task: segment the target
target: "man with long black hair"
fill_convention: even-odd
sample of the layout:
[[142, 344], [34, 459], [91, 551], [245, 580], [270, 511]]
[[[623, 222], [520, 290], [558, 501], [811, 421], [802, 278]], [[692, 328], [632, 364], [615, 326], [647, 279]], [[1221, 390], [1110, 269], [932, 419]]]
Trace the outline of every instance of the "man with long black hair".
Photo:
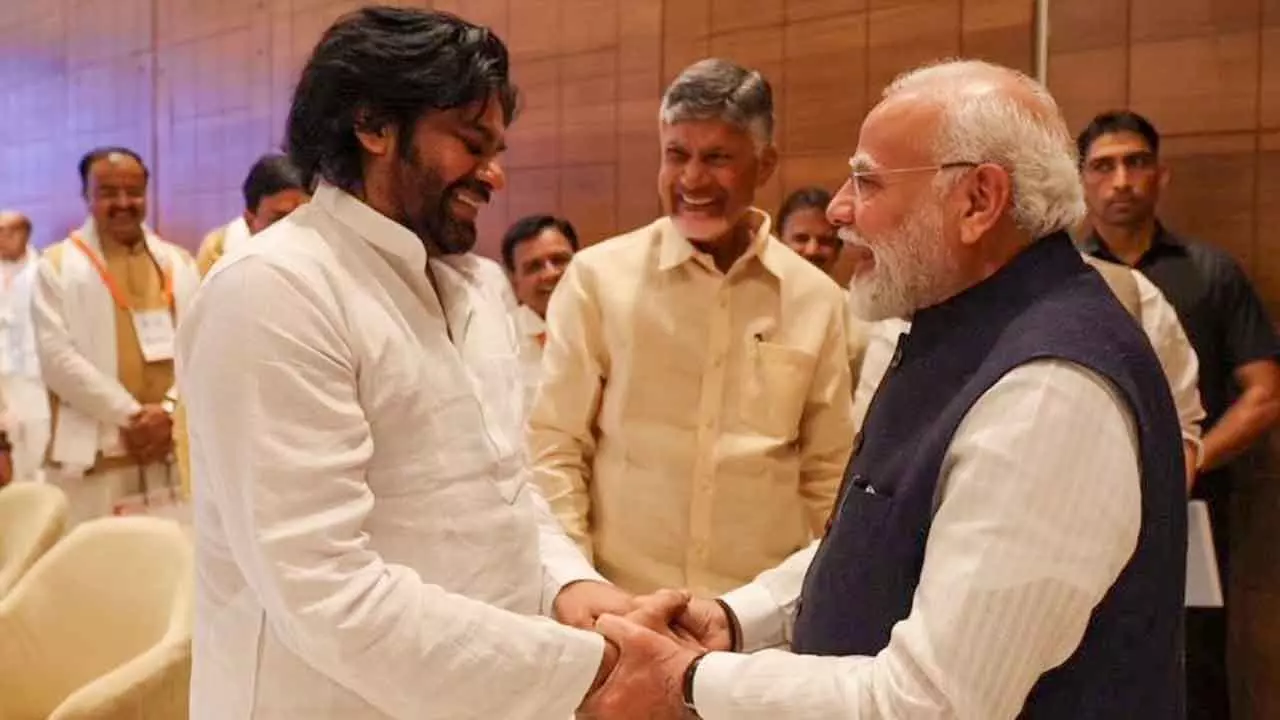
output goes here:
[[[558, 526], [526, 478], [520, 446], [520, 372], [506, 307], [472, 255], [477, 213], [505, 182], [499, 158], [516, 103], [504, 44], [489, 31], [444, 13], [368, 7], [339, 20], [322, 36], [297, 85], [288, 124], [287, 149], [315, 196], [211, 271], [180, 338], [181, 384], [189, 414], [197, 538], [197, 603], [191, 709], [195, 719], [565, 719], [607, 673], [614, 655], [598, 635], [533, 616], [629, 610], [631, 597], [602, 583]], [[679, 605], [683, 597], [670, 592], [665, 612]], [[582, 605], [583, 592], [601, 606]]]

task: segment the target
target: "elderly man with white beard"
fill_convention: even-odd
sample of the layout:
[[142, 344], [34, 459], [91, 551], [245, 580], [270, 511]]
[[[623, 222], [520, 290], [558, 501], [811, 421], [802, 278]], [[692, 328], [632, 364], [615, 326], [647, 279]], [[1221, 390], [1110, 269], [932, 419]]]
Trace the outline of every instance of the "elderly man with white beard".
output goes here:
[[923, 68], [897, 79], [863, 123], [851, 173], [828, 212], [858, 259], [850, 302], [863, 319], [910, 318], [912, 332], [901, 342], [860, 434], [824, 539], [717, 601], [696, 599], [679, 619], [701, 648], [609, 614], [597, 626], [620, 648], [620, 664], [586, 709], [601, 718], [679, 718], [690, 712], [708, 720], [924, 718], [1181, 718], [1185, 685], [1180, 667], [1186, 543], [1186, 509], [1177, 414], [1151, 345], [1098, 274], [1085, 264], [1065, 233], [1084, 211], [1070, 136], [1053, 99], [1040, 84], [1015, 71], [981, 62], [956, 61]]

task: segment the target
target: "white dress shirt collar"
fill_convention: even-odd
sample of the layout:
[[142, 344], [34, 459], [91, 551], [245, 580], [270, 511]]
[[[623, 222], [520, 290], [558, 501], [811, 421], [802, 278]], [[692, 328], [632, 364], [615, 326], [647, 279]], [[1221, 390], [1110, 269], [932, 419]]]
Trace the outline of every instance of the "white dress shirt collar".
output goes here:
[[223, 243], [222, 245], [224, 254], [239, 248], [245, 242], [251, 238], [252, 233], [243, 215], [241, 215], [230, 221], [224, 226]]
[[523, 337], [535, 337], [546, 332], [546, 324], [545, 320], [525, 304], [521, 304], [515, 311], [515, 321], [519, 334]]
[[372, 208], [356, 197], [321, 180], [312, 200], [334, 218], [355, 232], [369, 243], [418, 270], [426, 269], [427, 253], [424, 243], [416, 234]]

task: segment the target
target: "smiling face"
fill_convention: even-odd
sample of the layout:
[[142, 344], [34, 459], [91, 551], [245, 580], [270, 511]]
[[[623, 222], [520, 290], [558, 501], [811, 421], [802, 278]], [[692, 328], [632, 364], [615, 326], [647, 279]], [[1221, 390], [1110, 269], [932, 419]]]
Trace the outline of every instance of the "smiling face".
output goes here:
[[658, 179], [659, 191], [664, 210], [684, 237], [696, 241], [714, 241], [725, 237], [744, 217], [753, 204], [755, 191], [768, 180], [776, 164], [776, 152], [771, 146], [759, 151], [749, 131], [721, 120], [708, 119], [661, 123], [660, 136], [663, 153]]
[[512, 274], [514, 289], [517, 299], [541, 317], [545, 317], [550, 297], [564, 273], [574, 253], [573, 246], [561, 231], [554, 227], [547, 227], [537, 235], [514, 246], [512, 254], [514, 268]]
[[[827, 215], [847, 244], [847, 252], [855, 259], [849, 299], [853, 313], [868, 322], [909, 315], [939, 300], [945, 295], [940, 288], [946, 287], [957, 273], [957, 261], [950, 248], [944, 198], [932, 187], [937, 162], [918, 138], [933, 137], [937, 131], [937, 113], [910, 102], [887, 100], [873, 110], [864, 121], [854, 162], [855, 175], [843, 185], [831, 204]], [[908, 168], [918, 168], [921, 172], [892, 172]]]
[[31, 227], [29, 220], [19, 213], [11, 211], [0, 211], [0, 260], [11, 261], [17, 261], [25, 256], [30, 235]]
[[500, 102], [494, 97], [485, 102], [442, 111], [430, 111], [420, 118], [409, 133], [363, 130], [357, 134], [369, 155], [365, 170], [365, 191], [371, 204], [419, 236], [432, 254], [456, 254], [471, 251], [476, 241], [476, 220], [481, 208], [487, 204], [492, 194], [505, 186], [505, 177], [497, 158], [505, 148], [503, 138], [506, 127]]
[[793, 250], [823, 271], [830, 273], [840, 255], [841, 242], [837, 236], [835, 227], [827, 220], [825, 208], [811, 207], [803, 207], [787, 216], [781, 228], [781, 240]]
[[142, 227], [147, 211], [147, 171], [134, 157], [120, 153], [111, 153], [92, 163], [88, 169], [86, 192], [86, 199], [97, 230], [103, 236], [123, 242], [139, 241], [143, 236]]

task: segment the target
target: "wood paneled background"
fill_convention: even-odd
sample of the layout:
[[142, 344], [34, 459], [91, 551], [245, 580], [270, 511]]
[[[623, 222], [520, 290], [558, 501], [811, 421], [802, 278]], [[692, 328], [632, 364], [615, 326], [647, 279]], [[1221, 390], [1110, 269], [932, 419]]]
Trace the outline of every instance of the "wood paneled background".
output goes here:
[[[1175, 229], [1223, 246], [1235, 255], [1254, 281], [1275, 320], [1280, 320], [1280, 256], [1276, 233], [1280, 225], [1280, 0], [1053, 0], [1050, 13], [1049, 84], [1074, 130], [1080, 129], [1101, 109], [1127, 106], [1149, 117], [1165, 137], [1162, 152], [1173, 173], [1163, 198], [1162, 218]], [[1244, 479], [1234, 498], [1232, 658], [1234, 713], [1238, 718], [1280, 719], [1280, 561], [1275, 550], [1280, 539], [1280, 438], [1273, 433], [1271, 444], [1252, 457], [1256, 472]]]
[[[505, 224], [528, 212], [554, 211], [569, 216], [589, 242], [649, 221], [656, 214], [657, 107], [661, 89], [686, 63], [714, 53], [763, 69], [775, 86], [782, 165], [758, 201], [774, 210], [785, 192], [804, 184], [836, 185], [842, 178], [862, 114], [896, 72], [941, 56], [975, 55], [1031, 71], [1034, 39], [1034, 0], [437, 0], [433, 5], [492, 26], [507, 40], [527, 107], [509, 135], [509, 187], [482, 216], [480, 251], [494, 256]], [[193, 248], [202, 234], [240, 211], [239, 184], [252, 159], [279, 143], [294, 78], [318, 35], [338, 14], [363, 4], [350, 0], [0, 0], [0, 203], [31, 215], [40, 245], [60, 237], [84, 216], [75, 165], [84, 150], [101, 143], [127, 144], [141, 152], [153, 169], [151, 220], [167, 238]], [[1280, 264], [1272, 235], [1280, 222], [1280, 0], [1052, 0], [1049, 80], [1075, 130], [1100, 109], [1129, 106], [1148, 114], [1168, 137], [1166, 152], [1174, 171], [1163, 214], [1177, 228], [1225, 246], [1240, 259], [1280, 318]], [[1280, 718], [1280, 561], [1273, 551], [1280, 514], [1280, 465], [1260, 463], [1262, 469], [1240, 495], [1236, 669], [1242, 717]]]
[[[525, 110], [509, 134], [509, 186], [483, 214], [480, 250], [493, 255], [505, 224], [526, 213], [553, 211], [569, 216], [589, 242], [650, 221], [656, 213], [657, 107], [662, 88], [687, 63], [714, 53], [763, 69], [775, 87], [782, 165], [760, 197], [763, 207], [775, 208], [787, 190], [806, 184], [838, 185], [867, 104], [896, 73], [919, 62], [963, 52], [1031, 69], [1033, 3], [1026, 0], [440, 0], [401, 4], [445, 8], [495, 28], [509, 44], [516, 79], [524, 91]], [[320, 33], [336, 16], [363, 3], [351, 0], [5, 0], [0, 6], [0, 105], [7, 121], [0, 124], [0, 205], [18, 206], [34, 218], [40, 245], [62, 236], [83, 214], [74, 166], [79, 155], [94, 144], [124, 143], [142, 152], [155, 173], [151, 219], [167, 238], [192, 247], [206, 231], [239, 211], [238, 186], [255, 155], [278, 145], [295, 76]]]

